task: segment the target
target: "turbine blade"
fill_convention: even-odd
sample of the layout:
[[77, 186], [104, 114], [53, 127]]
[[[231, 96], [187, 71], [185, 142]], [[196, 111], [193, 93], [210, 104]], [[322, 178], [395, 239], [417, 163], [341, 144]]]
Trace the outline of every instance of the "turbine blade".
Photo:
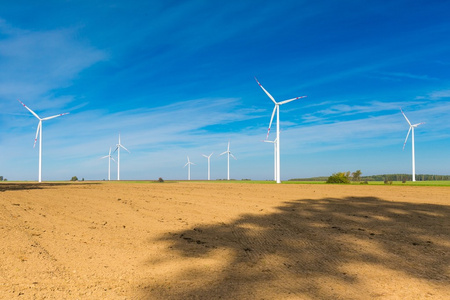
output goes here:
[[44, 118], [41, 120], [47, 120], [51, 119], [65, 115], [70, 114], [68, 113], [64, 113], [56, 115], [49, 117]]
[[113, 157], [110, 157], [112, 161], [113, 160], [115, 162], [116, 162]]
[[35, 148], [35, 147], [39, 133], [40, 128], [42, 125], [42, 121], [40, 120], [38, 124], [38, 125], [35, 138], [33, 148]]
[[268, 139], [272, 123], [277, 107], [277, 105], [275, 105], [271, 118], [269, 125], [267, 134], [266, 139]]
[[237, 160], [231, 152], [230, 151], [230, 156], [234, 158], [236, 160]]
[[40, 120], [41, 120], [39, 116], [33, 111], [29, 108], [22, 102], [19, 100], [18, 100], [25, 108], [31, 112], [34, 116]]
[[411, 127], [411, 123], [410, 122], [400, 107], [401, 112], [406, 120]]
[[415, 127], [418, 127], [420, 125], [425, 124], [425, 122], [420, 122], [422, 123], [418, 123], [411, 126]]
[[204, 156], [206, 158], [207, 158], [209, 157], [204, 154], [201, 155]]
[[123, 146], [124, 145], [119, 144], [119, 146], [126, 150], [127, 152], [131, 153], [128, 149]]
[[410, 127], [407, 134], [403, 147], [403, 151], [404, 150], [407, 140], [411, 131], [411, 127]]
[[108, 157], [110, 156], [108, 155], [106, 156], [104, 156], [99, 159], [109, 158]]
[[119, 146], [120, 145], [116, 145], [116, 147], [114, 151], [112, 152], [114, 153], [118, 150]]
[[225, 154], [229, 152], [227, 151], [224, 152], [218, 155], [220, 156]]
[[308, 96], [301, 96], [299, 97], [298, 97], [286, 100], [279, 102], [279, 105], [285, 104], [293, 101], [296, 100], [303, 98], [305, 98]]
[[277, 103], [270, 93], [266, 90], [264, 88], [259, 82], [256, 78], [255, 76], [255, 79], [258, 84], [262, 89], [275, 104], [277, 104]]

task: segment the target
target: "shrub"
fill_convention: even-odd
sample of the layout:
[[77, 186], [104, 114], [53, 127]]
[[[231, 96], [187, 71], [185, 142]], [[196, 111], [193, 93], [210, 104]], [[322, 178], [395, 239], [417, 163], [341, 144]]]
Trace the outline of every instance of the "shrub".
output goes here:
[[392, 185], [392, 181], [386, 180], [385, 179], [384, 184], [387, 184]]
[[368, 181], [362, 181], [364, 182], [360, 182], [360, 184], [368, 184]]
[[158, 182], [162, 182], [160, 183], [164, 182], [163, 178], [161, 177], [159, 177]]
[[78, 181], [78, 180], [77, 176], [73, 176], [71, 179], [71, 181]]
[[326, 183], [335, 183], [348, 184], [350, 183], [349, 176], [350, 172], [337, 172], [339, 173], [335, 173], [328, 177], [328, 179]]

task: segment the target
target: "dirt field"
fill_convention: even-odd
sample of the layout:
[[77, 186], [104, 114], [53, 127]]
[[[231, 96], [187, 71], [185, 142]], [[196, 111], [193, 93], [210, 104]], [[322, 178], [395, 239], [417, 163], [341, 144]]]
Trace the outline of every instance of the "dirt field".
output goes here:
[[175, 183], [84, 183], [0, 184], [0, 299], [323, 299], [450, 299], [450, 188], [442, 187], [356, 186], [322, 185], [287, 185], [183, 182]]

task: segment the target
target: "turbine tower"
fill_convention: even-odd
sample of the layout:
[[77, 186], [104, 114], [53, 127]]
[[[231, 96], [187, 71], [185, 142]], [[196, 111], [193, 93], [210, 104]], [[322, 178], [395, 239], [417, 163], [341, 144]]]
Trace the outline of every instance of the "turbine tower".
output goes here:
[[208, 159], [208, 180], [210, 180], [210, 159], [213, 153], [213, 152], [208, 156], [204, 154], [201, 155]]
[[119, 141], [114, 152], [118, 151], [118, 158], [117, 156], [118, 162], [117, 160], [118, 165], [118, 169], [117, 180], [120, 180], [120, 148], [122, 148], [128, 152], [131, 153], [130, 151], [121, 144], [120, 137], [120, 132], [119, 134]]
[[39, 169], [38, 182], [42, 182], [41, 172], [42, 170], [42, 121], [44, 121], [58, 117], [65, 115], [70, 113], [64, 113], [52, 116], [51, 117], [41, 118], [33, 111], [29, 108], [23, 103], [19, 100], [18, 100], [22, 105], [36, 117], [39, 121], [38, 125], [34, 142], [33, 148], [35, 147], [38, 136], [39, 134]]
[[274, 181], [277, 181], [277, 141], [276, 139], [273, 141], [267, 140], [263, 140], [263, 142], [271, 143], [274, 144]]
[[286, 100], [280, 102], [276, 102], [272, 95], [268, 93], [258, 81], [255, 77], [256, 81], [261, 88], [274, 103], [275, 105], [271, 118], [271, 119], [266, 139], [268, 138], [270, 131], [271, 125], [276, 111], [277, 115], [277, 133], [276, 138], [277, 144], [276, 142], [277, 151], [276, 156], [277, 154], [276, 165], [277, 170], [276, 173], [276, 181], [277, 183], [281, 183], [280, 169], [280, 129], [279, 110], [279, 106], [290, 102], [296, 100], [307, 97], [308, 96], [302, 96]]
[[404, 117], [408, 123], [409, 124], [409, 128], [403, 147], [403, 151], [410, 133], [411, 131], [412, 139], [412, 181], [416, 181], [415, 178], [415, 157], [414, 138], [414, 129], [420, 125], [425, 123], [423, 122], [412, 125], [402, 110], [400, 109]]
[[192, 180], [190, 178], [190, 165], [196, 165], [189, 160], [189, 156], [187, 156], [187, 162], [184, 166], [184, 167], [188, 166], [188, 180]]
[[110, 146], [109, 153], [109, 154], [105, 156], [101, 157], [101, 159], [108, 158], [108, 181], [110, 181], [110, 172], [111, 160], [115, 161], [113, 157], [111, 155], [111, 148]]
[[227, 180], [230, 180], [230, 166], [229, 162], [230, 160], [230, 156], [234, 158], [236, 160], [237, 160], [231, 152], [230, 149], [230, 141], [228, 141], [228, 144], [227, 151], [224, 152], [219, 155], [220, 156], [224, 154], [227, 154]]

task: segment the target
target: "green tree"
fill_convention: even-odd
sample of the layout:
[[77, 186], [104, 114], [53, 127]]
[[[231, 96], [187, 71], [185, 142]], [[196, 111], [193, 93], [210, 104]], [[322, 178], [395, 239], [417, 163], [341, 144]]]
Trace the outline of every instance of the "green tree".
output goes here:
[[349, 178], [350, 174], [350, 171], [346, 172], [340, 172], [332, 174], [328, 179], [326, 183], [336, 183], [349, 184], [350, 182]]
[[77, 176], [73, 176], [71, 179], [71, 181], [78, 181], [78, 180]]
[[352, 180], [355, 181], [359, 182], [360, 181], [362, 172], [359, 170], [358, 170], [352, 173]]

